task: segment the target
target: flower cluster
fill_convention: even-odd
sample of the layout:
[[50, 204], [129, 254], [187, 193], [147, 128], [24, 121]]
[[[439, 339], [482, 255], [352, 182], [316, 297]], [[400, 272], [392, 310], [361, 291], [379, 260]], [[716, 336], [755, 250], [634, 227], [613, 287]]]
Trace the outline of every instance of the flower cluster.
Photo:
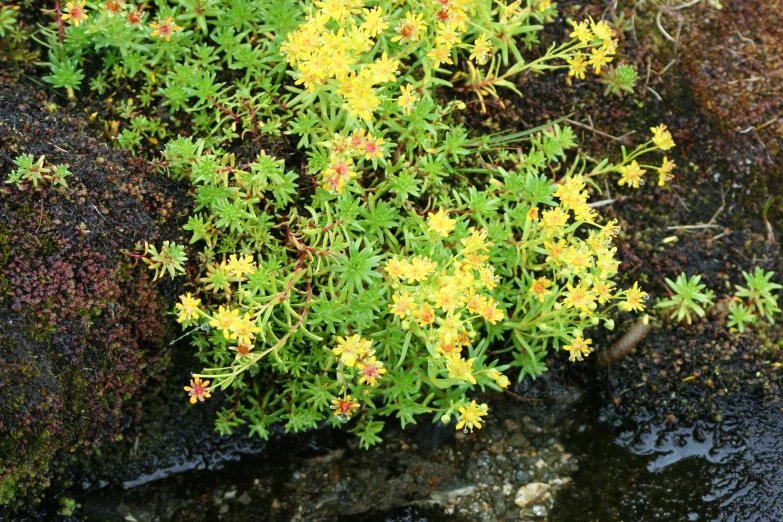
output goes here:
[[330, 162], [327, 168], [322, 171], [323, 188], [333, 193], [342, 194], [346, 183], [357, 175], [354, 162], [372, 161], [374, 163], [384, 158], [384, 138], [374, 136], [361, 129], [356, 129], [349, 137], [339, 133], [329, 142], [328, 146], [330, 150]]
[[[623, 185], [641, 186], [646, 171], [657, 170], [664, 184], [675, 166], [666, 157], [660, 167], [643, 164], [642, 153], [670, 149], [674, 142], [665, 127], [653, 129], [653, 138], [614, 164], [604, 160], [589, 167], [579, 154], [565, 154], [579, 145], [572, 128], [553, 124], [535, 134], [477, 135], [457, 112], [471, 110], [456, 92], [478, 97], [483, 110], [485, 97], [519, 94], [518, 74], [572, 69], [570, 78], [607, 69], [618, 44], [607, 22], [589, 20], [574, 25], [572, 38], [537, 52], [537, 33], [558, 14], [551, 1], [479, 2], [475, 0], [315, 0], [304, 2], [237, 2], [213, 0], [194, 10], [173, 0], [135, 6], [122, 0], [90, 3], [73, 0], [62, 18], [41, 28], [41, 38], [51, 45], [46, 81], [70, 94], [88, 84], [96, 94], [113, 93], [116, 118], [104, 125], [117, 146], [149, 158], [164, 174], [191, 184], [194, 206], [183, 229], [191, 234], [189, 248], [168, 242], [135, 255], [161, 276], [187, 273], [191, 286], [175, 306], [175, 315], [204, 367], [186, 390], [196, 403], [231, 387], [232, 405], [218, 415], [217, 428], [224, 433], [244, 424], [252, 435], [266, 437], [273, 423], [298, 432], [326, 423], [355, 432], [364, 448], [378, 442], [384, 423], [397, 418], [403, 427], [428, 414], [467, 430], [482, 428], [490, 407], [475, 401], [475, 392], [509, 388], [511, 379], [539, 375], [551, 351], [566, 351], [576, 361], [592, 352], [589, 330], [601, 324], [612, 329], [611, 310], [641, 311], [645, 294], [637, 285], [622, 291], [613, 282], [618, 266], [612, 241], [618, 228], [588, 204], [588, 181], [602, 174], [617, 173]], [[22, 186], [48, 174], [31, 158], [15, 175]], [[301, 159], [287, 165], [262, 150], [272, 142], [284, 154]], [[262, 151], [252, 159], [224, 152], [238, 149]], [[86, 60], [97, 57], [105, 67], [80, 70]]]
[[581, 47], [589, 49], [589, 57], [579, 50], [566, 62], [570, 65], [569, 76], [584, 79], [588, 66], [591, 66], [596, 74], [600, 74], [602, 68], [610, 63], [617, 49], [618, 42], [615, 38], [613, 31], [607, 22], [602, 20], [596, 23], [591, 17], [588, 22], [587, 20], [578, 23], [572, 20], [573, 31], [569, 36], [580, 43]]
[[[382, 6], [367, 8], [361, 0], [332, 0], [315, 3], [317, 10], [293, 32], [289, 33], [280, 50], [290, 65], [295, 68], [296, 84], [301, 85], [311, 93], [322, 87], [341, 96], [349, 115], [370, 124], [376, 117], [384, 98], [394, 94], [385, 93], [384, 86], [397, 84], [402, 62], [416, 51], [425, 56], [430, 68], [437, 69], [442, 64], [453, 64], [452, 55], [454, 48], [461, 44], [474, 3], [468, 0], [442, 0], [429, 6], [413, 4], [408, 10], [385, 12]], [[492, 45], [483, 33], [473, 44], [471, 58], [486, 64]], [[415, 98], [410, 85], [402, 85], [398, 105], [408, 113]], [[383, 51], [377, 52], [380, 43]]]
[[625, 156], [622, 163], [614, 168], [622, 175], [618, 181], [618, 185], [627, 185], [633, 188], [638, 188], [645, 183], [644, 177], [647, 172], [644, 167], [658, 172], [657, 185], [663, 187], [673, 178], [672, 172], [676, 168], [676, 164], [664, 156], [661, 166], [647, 165], [640, 165], [635, 158], [648, 152], [656, 150], [666, 151], [672, 149], [675, 145], [672, 137], [665, 124], [650, 129], [653, 134], [651, 139], [631, 153]]
[[[473, 365], [475, 358], [466, 359], [462, 355], [463, 350], [472, 344], [477, 335], [472, 321], [482, 319], [493, 325], [505, 319], [505, 313], [493, 297], [480, 293], [495, 289], [499, 279], [491, 265], [487, 264], [487, 251], [492, 245], [485, 230], [471, 229], [468, 236], [460, 240], [460, 249], [443, 263], [437, 263], [425, 256], [414, 256], [410, 260], [396, 257], [386, 261], [385, 270], [394, 291], [389, 309], [400, 323], [403, 330], [410, 330], [423, 341], [432, 359], [451, 380], [476, 384]], [[454, 220], [448, 218], [444, 208], [435, 213], [430, 213], [427, 222], [429, 231], [442, 238], [447, 238], [454, 225]], [[499, 372], [495, 371], [491, 374], [494, 381], [501, 387], [508, 386], [509, 380]]]

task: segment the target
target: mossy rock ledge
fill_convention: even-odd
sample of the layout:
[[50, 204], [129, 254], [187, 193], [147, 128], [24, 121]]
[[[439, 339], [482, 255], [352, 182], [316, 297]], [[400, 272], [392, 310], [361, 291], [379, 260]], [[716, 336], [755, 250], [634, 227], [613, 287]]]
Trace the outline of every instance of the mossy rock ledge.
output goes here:
[[152, 284], [144, 266], [136, 266], [121, 250], [132, 249], [137, 242], [173, 239], [180, 219], [174, 213], [183, 194], [176, 186], [147, 172], [144, 161], [130, 159], [100, 143], [84, 131], [89, 119], [66, 114], [63, 108], [48, 104], [44, 96], [12, 82], [0, 82], [0, 177], [4, 182], [19, 154], [45, 155], [46, 165], [67, 164], [72, 173], [66, 190], [48, 186], [19, 188], [2, 182], [0, 200], [0, 516], [41, 502], [43, 492], [60, 477], [67, 460], [117, 439], [140, 419], [142, 394], [154, 393], [162, 373], [168, 369], [170, 331], [163, 315], [177, 291], [175, 283]]

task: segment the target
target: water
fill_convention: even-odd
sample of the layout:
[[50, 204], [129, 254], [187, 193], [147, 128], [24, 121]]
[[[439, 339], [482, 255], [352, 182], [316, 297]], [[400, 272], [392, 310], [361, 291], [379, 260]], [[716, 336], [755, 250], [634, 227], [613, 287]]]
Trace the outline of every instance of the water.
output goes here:
[[689, 426], [675, 426], [652, 422], [652, 416], [643, 411], [633, 419], [619, 419], [607, 408], [602, 409], [595, 422], [587, 416], [574, 424], [570, 435], [572, 450], [580, 461], [580, 469], [573, 478], [573, 486], [557, 499], [550, 521], [608, 521], [633, 520], [637, 522], [665, 520], [732, 522], [783, 521], [783, 416], [779, 405], [765, 405], [752, 398], [741, 397], [725, 401], [723, 418], [718, 422], [697, 422]]

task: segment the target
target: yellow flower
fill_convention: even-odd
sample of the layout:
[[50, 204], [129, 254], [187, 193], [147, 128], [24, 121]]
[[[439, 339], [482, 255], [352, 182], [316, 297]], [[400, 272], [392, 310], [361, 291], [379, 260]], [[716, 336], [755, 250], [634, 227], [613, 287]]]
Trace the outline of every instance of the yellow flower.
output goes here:
[[412, 11], [407, 11], [405, 19], [401, 20], [396, 28], [398, 35], [392, 38], [392, 42], [406, 43], [419, 40], [421, 32], [426, 29], [426, 25], [423, 21], [423, 12], [415, 16]]
[[578, 274], [591, 266], [592, 262], [592, 255], [588, 249], [582, 245], [579, 249], [574, 246], [569, 247], [564, 257], [567, 265], [571, 273]]
[[392, 258], [387, 261], [385, 265], [385, 269], [387, 273], [390, 276], [398, 280], [402, 278], [405, 272], [408, 265], [406, 261], [395, 258]]
[[568, 213], [558, 206], [553, 209], [544, 211], [541, 220], [539, 224], [541, 228], [543, 228], [547, 236], [551, 236], [560, 234], [563, 232], [564, 228], [568, 221]]
[[482, 312], [482, 317], [489, 322], [494, 325], [498, 321], [503, 320], [505, 314], [503, 310], [498, 308], [497, 307], [496, 303], [492, 297], [489, 297], [486, 302], [484, 310]]
[[224, 306], [220, 306], [217, 315], [209, 322], [209, 326], [221, 330], [225, 338], [229, 340], [231, 333], [231, 329], [239, 315], [239, 310], [237, 309], [232, 310]]
[[335, 355], [340, 357], [340, 361], [348, 367], [352, 367], [356, 364], [357, 360], [372, 353], [371, 347], [372, 341], [360, 337], [356, 334], [347, 339], [337, 336], [337, 346], [331, 350]]
[[528, 291], [535, 296], [539, 301], [543, 303], [547, 295], [551, 295], [553, 291], [548, 289], [553, 283], [545, 277], [539, 278], [533, 278], [531, 286]]
[[538, 7], [539, 12], [544, 13], [547, 9], [551, 7], [551, 0], [540, 0]]
[[438, 68], [441, 63], [453, 64], [451, 57], [451, 50], [450, 46], [438, 44], [428, 52], [426, 56], [433, 62], [433, 68]]
[[394, 294], [392, 297], [394, 304], [388, 305], [391, 310], [391, 313], [398, 316], [399, 318], [403, 319], [417, 308], [417, 304], [413, 300], [413, 299], [408, 292], [404, 292], [402, 295]]
[[553, 243], [546, 241], [543, 243], [548, 255], [545, 261], [548, 263], [553, 263], [556, 267], [560, 267], [560, 266], [567, 248], [567, 243], [561, 239], [557, 243]]
[[226, 270], [232, 273], [236, 277], [241, 277], [254, 271], [254, 261], [252, 255], [244, 255], [239, 259], [236, 254], [232, 254], [229, 258], [229, 260], [226, 264]]
[[449, 24], [438, 23], [438, 29], [436, 37], [436, 43], [450, 48], [460, 43], [461, 39], [457, 29], [453, 25]]
[[360, 30], [367, 34], [368, 36], [373, 37], [382, 33], [386, 29], [390, 26], [385, 22], [385, 18], [381, 7], [377, 7], [371, 10], [365, 8], [363, 9], [365, 21], [360, 26]]
[[141, 10], [136, 6], [132, 6], [130, 10], [127, 14], [127, 21], [126, 25], [128, 26], [141, 25], [142, 20], [145, 13], [145, 11]]
[[193, 297], [189, 291], [187, 294], [180, 296], [181, 303], [178, 303], [174, 306], [180, 311], [177, 320], [180, 324], [191, 319], [195, 319], [199, 317], [198, 310], [202, 300]]
[[455, 288], [451, 286], [445, 286], [439, 289], [435, 294], [435, 307], [442, 310], [449, 311], [453, 311], [461, 305], [461, 299], [459, 298], [459, 294]]
[[672, 179], [672, 172], [677, 165], [673, 162], [669, 161], [667, 157], [664, 155], [662, 166], [658, 169], [659, 173], [658, 186], [665, 186], [668, 181]]
[[616, 53], [618, 44], [619, 43], [617, 39], [608, 39], [603, 41], [601, 48], [609, 55], [613, 55]]
[[172, 17], [167, 17], [163, 23], [151, 23], [149, 27], [155, 30], [149, 35], [152, 37], [159, 36], [166, 39], [166, 41], [171, 41], [171, 33], [182, 30], [182, 28], [174, 23]]
[[255, 334], [259, 333], [261, 330], [257, 325], [255, 320], [251, 317], [250, 313], [245, 313], [242, 318], [236, 318], [230, 327], [231, 334], [230, 338], [238, 341], [239, 344], [244, 345], [250, 345], [255, 337]]
[[436, 213], [429, 212], [427, 221], [428, 225], [428, 230], [437, 234], [442, 237], [448, 237], [455, 227], [456, 220], [449, 218], [445, 209], [442, 208]]
[[208, 387], [210, 383], [210, 380], [201, 381], [200, 377], [193, 377], [195, 378], [190, 380], [190, 386], [185, 386], [184, 390], [188, 392], [190, 398], [189, 400], [191, 404], [195, 404], [199, 401], [203, 402], [206, 398], [210, 398], [211, 394]]
[[486, 33], [482, 33], [474, 42], [472, 48], [472, 52], [469, 56], [469, 59], [474, 60], [480, 65], [486, 64], [489, 59], [489, 53], [491, 52], [492, 48], [491, 42], [487, 38]]
[[487, 405], [485, 404], [478, 406], [474, 399], [468, 407], [459, 407], [460, 419], [456, 426], [457, 430], [463, 429], [472, 431], [474, 427], [481, 429], [481, 417], [488, 415], [487, 410]]
[[635, 282], [633, 287], [626, 292], [626, 301], [620, 304], [620, 308], [624, 311], [643, 311], [645, 307], [643, 302], [647, 297], [647, 293], [638, 288], [638, 282]]
[[564, 208], [569, 209], [585, 202], [587, 197], [587, 193], [583, 191], [585, 184], [581, 175], [570, 177], [559, 184], [558, 183], [554, 196], [561, 200], [561, 204]]
[[450, 333], [441, 333], [439, 337], [438, 342], [435, 347], [436, 351], [443, 354], [446, 357], [454, 356], [459, 357], [462, 348], [456, 337]]
[[384, 138], [380, 137], [375, 138], [374, 136], [369, 135], [363, 142], [362, 148], [365, 155], [365, 159], [370, 160], [383, 158], [384, 156], [383, 148]]
[[570, 66], [568, 75], [580, 79], [585, 79], [585, 73], [587, 69], [587, 62], [584, 60], [584, 56], [581, 52], [577, 52], [572, 58], [567, 60], [567, 62]]
[[515, 21], [522, 13], [521, 4], [521, 0], [515, 0], [513, 3], [509, 4], [504, 7], [503, 8], [501, 3], [502, 10], [501, 15], [499, 21], [501, 25], [506, 25], [511, 22]]
[[510, 381], [507, 376], [503, 375], [500, 375], [502, 376], [495, 381], [498, 386], [503, 389], [507, 388], [510, 384]]
[[329, 407], [334, 410], [334, 416], [340, 417], [347, 421], [360, 406], [358, 402], [352, 399], [351, 395], [348, 395], [343, 398], [331, 400], [332, 405]]
[[486, 297], [482, 295], [477, 293], [474, 289], [470, 288], [467, 293], [462, 296], [462, 299], [469, 313], [474, 314], [480, 314], [486, 307]]
[[588, 26], [588, 22], [589, 21], [585, 20], [579, 23], [571, 21], [574, 29], [572, 33], [568, 37], [578, 39], [582, 45], [587, 45], [593, 40], [594, 36]]
[[373, 77], [373, 81], [377, 83], [395, 82], [397, 71], [400, 63], [397, 59], [389, 60], [386, 52], [383, 52], [380, 59], [371, 64], [370, 67]]
[[457, 354], [453, 354], [446, 357], [446, 368], [448, 372], [449, 379], [466, 381], [476, 385], [477, 382], [472, 372], [472, 366], [476, 358], [472, 358], [467, 360], [463, 359]]
[[477, 231], [473, 228], [469, 228], [470, 236], [461, 240], [461, 244], [464, 246], [463, 254], [470, 252], [478, 252], [487, 250], [494, 245], [491, 241], [487, 241], [487, 231], [483, 229]]
[[381, 375], [385, 374], [387, 370], [383, 367], [383, 363], [379, 361], [376, 361], [376, 357], [372, 356], [362, 362], [357, 363], [356, 367], [359, 371], [360, 379], [359, 383], [367, 383], [371, 386], [376, 386], [376, 381]]
[[613, 289], [614, 283], [609, 280], [599, 280], [595, 282], [592, 288], [597, 296], [599, 304], [605, 304], [611, 297], [611, 293]]
[[330, 17], [339, 23], [343, 18], [349, 18], [352, 13], [358, 13], [358, 9], [352, 9], [349, 2], [342, 0], [326, 0], [319, 2], [315, 2], [316, 7], [320, 9], [322, 14], [327, 17]]
[[606, 21], [602, 20], [597, 23], [593, 21], [592, 16], [590, 19], [592, 33], [603, 42], [605, 42], [608, 40], [612, 40], [614, 35], [613, 31], [609, 25]]
[[464, 259], [468, 266], [463, 268], [463, 270], [476, 269], [480, 270], [483, 266], [483, 263], [488, 260], [488, 256], [477, 252], [469, 252], [464, 254]]
[[321, 173], [325, 181], [323, 188], [331, 192], [341, 194], [346, 183], [351, 179], [357, 175], [352, 167], [354, 161], [349, 158], [344, 159], [337, 157], [333, 157], [329, 167]]
[[428, 259], [427, 257], [415, 256], [411, 262], [404, 267], [404, 275], [408, 282], [420, 282], [426, 280], [435, 270], [436, 264]]
[[65, 8], [66, 13], [61, 15], [61, 21], [71, 23], [78, 28], [80, 24], [88, 19], [87, 11], [85, 8], [86, 1], [68, 1]]
[[115, 14], [119, 14], [122, 10], [125, 4], [124, 0], [107, 0], [105, 7], [106, 12], [109, 17], [113, 17]]
[[655, 145], [661, 150], [665, 151], [673, 148], [675, 144], [670, 133], [667, 129], [667, 125], [662, 124], [657, 127], [654, 127], [650, 129], [653, 133], [653, 137], [652, 139]]
[[363, 85], [357, 85], [346, 97], [346, 104], [348, 107], [350, 116], [368, 121], [372, 121], [374, 111], [380, 104], [380, 100], [376, 95], [375, 90], [371, 87]]
[[480, 279], [484, 286], [489, 290], [493, 290], [497, 285], [499, 281], [499, 277], [494, 273], [494, 266], [487, 266], [480, 269]]
[[590, 315], [595, 308], [595, 295], [586, 288], [582, 282], [575, 287], [573, 287], [571, 283], [567, 283], [567, 291], [563, 303], [569, 308], [575, 308], [584, 313]]
[[425, 327], [434, 323], [436, 317], [435, 313], [435, 309], [430, 304], [425, 302], [421, 307], [412, 314], [421, 328]]
[[595, 74], [600, 74], [602, 67], [607, 64], [611, 62], [612, 58], [608, 53], [606, 49], [602, 48], [591, 48], [591, 56], [589, 60], [589, 64], [593, 66]]
[[407, 84], [400, 87], [401, 95], [398, 99], [397, 103], [403, 110], [409, 116], [415, 104], [419, 99], [417, 93], [412, 91], [413, 87], [411, 84]]
[[633, 160], [630, 165], [620, 167], [620, 171], [622, 175], [618, 183], [621, 186], [627, 183], [630, 187], [637, 188], [644, 182], [643, 178], [646, 171], [639, 166], [637, 161]]
[[583, 360], [583, 356], [589, 355], [594, 349], [589, 346], [593, 341], [590, 339], [585, 339], [581, 336], [576, 336], [570, 345], [566, 345], [562, 348], [570, 353], [569, 360], [573, 362]]

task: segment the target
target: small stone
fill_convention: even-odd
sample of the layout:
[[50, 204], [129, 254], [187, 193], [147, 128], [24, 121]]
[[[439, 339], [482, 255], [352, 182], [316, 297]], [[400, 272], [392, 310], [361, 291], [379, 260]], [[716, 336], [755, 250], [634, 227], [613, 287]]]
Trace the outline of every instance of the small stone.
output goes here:
[[537, 482], [533, 482], [521, 487], [516, 493], [514, 501], [516, 505], [523, 508], [528, 506], [534, 502], [545, 493], [546, 493], [550, 486], [548, 484]]
[[517, 422], [511, 419], [507, 419], [504, 421], [504, 425], [507, 430], [513, 432], [519, 430], [520, 426]]
[[430, 497], [434, 502], [446, 504], [459, 497], [469, 495], [478, 490], [478, 485], [472, 484], [458, 483], [449, 488], [436, 490], [431, 493]]
[[490, 456], [489, 455], [486, 451], [479, 453], [477, 461], [479, 466], [485, 467], [489, 467], [491, 460]]
[[223, 515], [229, 512], [230, 507], [226, 504], [225, 504], [221, 506], [219, 510], [219, 514]]
[[535, 463], [534, 466], [539, 469], [541, 469], [547, 466], [547, 464], [544, 460], [539, 458]]
[[518, 448], [524, 447], [528, 442], [526, 437], [520, 432], [515, 432], [508, 440], [508, 444], [513, 447]]
[[281, 504], [278, 499], [273, 499], [272, 504], [272, 508], [275, 509], [279, 509], [281, 508]]
[[541, 505], [537, 505], [532, 507], [532, 513], [537, 517], [542, 517], [546, 516], [547, 512], [547, 508]]
[[236, 497], [237, 491], [235, 490], [231, 490], [226, 492], [225, 492], [224, 496], [223, 494], [224, 499], [230, 500]]
[[239, 497], [238, 501], [242, 504], [245, 505], [249, 505], [252, 501], [251, 497], [250, 496], [247, 492], [245, 492]]

